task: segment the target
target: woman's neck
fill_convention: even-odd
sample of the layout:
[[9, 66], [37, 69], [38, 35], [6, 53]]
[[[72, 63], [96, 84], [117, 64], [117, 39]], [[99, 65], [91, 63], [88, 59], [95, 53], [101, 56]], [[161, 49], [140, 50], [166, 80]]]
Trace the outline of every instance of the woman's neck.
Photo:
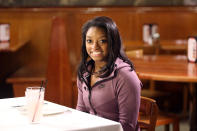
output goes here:
[[107, 62], [95, 62], [94, 72], [99, 72], [105, 65], [106, 67]]

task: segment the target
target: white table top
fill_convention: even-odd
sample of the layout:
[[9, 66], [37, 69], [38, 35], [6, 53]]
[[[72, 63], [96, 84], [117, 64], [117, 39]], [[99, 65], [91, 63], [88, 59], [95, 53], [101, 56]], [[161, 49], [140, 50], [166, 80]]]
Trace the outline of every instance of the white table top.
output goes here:
[[0, 131], [53, 131], [123, 131], [123, 130], [120, 123], [109, 120], [96, 116], [82, 112], [56, 104], [49, 102], [45, 101], [43, 112], [44, 112], [44, 116], [39, 124], [33, 124], [29, 123], [27, 117], [25, 113], [25, 109], [23, 105], [25, 105], [25, 101], [24, 97], [20, 97], [16, 98], [0, 99]]

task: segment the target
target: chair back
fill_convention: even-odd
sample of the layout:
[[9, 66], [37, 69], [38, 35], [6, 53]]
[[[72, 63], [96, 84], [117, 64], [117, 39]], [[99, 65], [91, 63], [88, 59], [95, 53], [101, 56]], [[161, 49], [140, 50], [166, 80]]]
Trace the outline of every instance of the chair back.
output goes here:
[[140, 110], [139, 113], [138, 124], [141, 130], [142, 129], [146, 129], [148, 131], [154, 131], [155, 129], [157, 119], [158, 111], [158, 107], [155, 100], [154, 100], [150, 98], [141, 96]]

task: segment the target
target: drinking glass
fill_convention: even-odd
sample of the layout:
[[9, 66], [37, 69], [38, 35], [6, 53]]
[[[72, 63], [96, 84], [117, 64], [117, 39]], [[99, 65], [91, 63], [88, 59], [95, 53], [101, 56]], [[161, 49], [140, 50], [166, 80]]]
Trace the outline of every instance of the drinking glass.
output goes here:
[[45, 88], [41, 87], [27, 87], [25, 92], [26, 102], [27, 102], [26, 106], [27, 110], [27, 114], [28, 118], [31, 123], [39, 123], [42, 116], [43, 116], [42, 109], [44, 101], [44, 96]]

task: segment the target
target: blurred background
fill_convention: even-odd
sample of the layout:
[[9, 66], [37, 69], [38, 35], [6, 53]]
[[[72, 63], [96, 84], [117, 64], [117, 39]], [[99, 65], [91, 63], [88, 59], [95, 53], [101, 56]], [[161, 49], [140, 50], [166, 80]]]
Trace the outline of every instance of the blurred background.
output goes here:
[[[143, 51], [142, 56], [151, 55], [159, 56], [162, 55], [181, 55], [185, 56], [183, 61], [187, 62], [188, 44], [188, 38], [197, 36], [197, 0], [107, 0], [6, 0], [0, 0], [0, 98], [19, 97], [24, 95], [24, 91], [27, 86], [39, 86], [43, 80], [48, 80], [46, 92], [46, 99], [75, 109], [77, 98], [76, 74], [81, 55], [80, 53], [81, 43], [81, 27], [86, 21], [96, 16], [110, 16], [116, 23], [120, 32], [124, 46], [125, 51], [139, 50]], [[148, 89], [148, 96], [157, 100], [160, 110], [170, 113], [175, 113], [188, 122], [190, 106], [190, 83], [196, 88], [196, 81], [177, 81], [179, 82], [157, 80], [153, 81], [142, 78], [143, 89]], [[196, 63], [183, 66], [182, 70], [186, 68], [191, 76], [197, 75]], [[153, 86], [156, 92], [152, 93]], [[135, 59], [131, 58], [134, 62], [135, 66]], [[169, 73], [173, 72], [173, 70], [169, 70]], [[136, 66], [138, 70], [137, 60]], [[176, 67], [176, 64], [171, 65]], [[187, 127], [183, 129], [189, 129]]]

